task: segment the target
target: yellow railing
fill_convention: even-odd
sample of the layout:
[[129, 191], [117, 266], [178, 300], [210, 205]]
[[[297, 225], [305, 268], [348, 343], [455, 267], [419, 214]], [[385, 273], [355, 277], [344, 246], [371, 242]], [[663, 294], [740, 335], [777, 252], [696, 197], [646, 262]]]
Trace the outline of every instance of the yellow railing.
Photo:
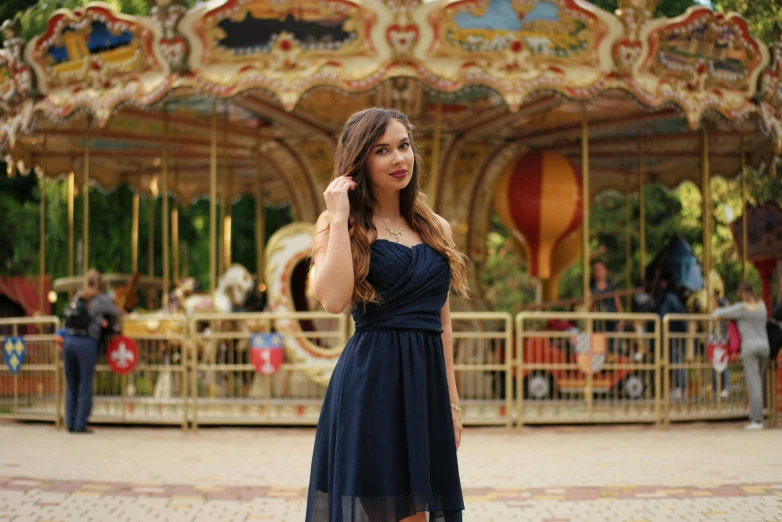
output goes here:
[[507, 354], [512, 344], [513, 319], [511, 315], [506, 313], [491, 313], [453, 312], [451, 316], [454, 333], [454, 367], [464, 421], [464, 425], [504, 425], [508, 427], [512, 425], [512, 408], [513, 386], [512, 380], [513, 360]]
[[17, 419], [53, 421], [59, 427], [62, 421], [58, 406], [62, 402], [61, 389], [61, 355], [56, 340], [58, 320], [55, 316], [0, 319], [0, 350], [5, 350], [6, 340], [10, 337], [22, 337], [24, 341], [24, 360], [17, 374], [12, 374], [4, 357], [0, 361], [0, 417]]
[[[730, 362], [724, 371], [716, 371], [709, 357], [709, 345], [724, 334], [727, 328], [726, 322], [707, 315], [681, 314], [669, 314], [663, 319], [663, 345], [666, 368], [664, 375], [664, 422], [721, 419], [743, 419], [748, 417], [749, 410], [744, 368], [740, 358]], [[766, 393], [765, 404], [769, 417], [769, 426], [776, 426], [776, 374], [773, 365], [769, 365], [769, 370], [764, 377]]]
[[187, 322], [184, 316], [162, 314], [125, 318], [122, 323], [123, 334], [135, 341], [138, 349], [138, 362], [133, 371], [126, 375], [119, 375], [113, 372], [107, 363], [105, 353], [100, 354], [95, 374], [93, 407], [91, 419], [96, 422], [131, 424], [154, 424], [181, 425], [184, 430], [187, 426], [187, 358], [191, 342], [187, 330]]
[[[517, 424], [530, 423], [600, 423], [641, 422], [660, 423], [660, 370], [662, 366], [660, 350], [660, 319], [655, 314], [624, 314], [561, 312], [522, 312], [516, 316], [515, 329]], [[627, 330], [616, 331], [623, 323]]]
[[[749, 409], [742, 361], [733, 361], [726, 372], [715, 372], [708, 357], [709, 334], [721, 323], [705, 315], [669, 315], [662, 322], [656, 315], [552, 312], [522, 312], [514, 318], [504, 313], [453, 312], [454, 365], [465, 425], [518, 425], [534, 423], [667, 423], [679, 421], [746, 418]], [[315, 425], [333, 365], [354, 329], [350, 316], [314, 313], [196, 314], [189, 322], [182, 316], [140, 316], [123, 320], [123, 332], [137, 342], [140, 360], [131, 375], [115, 375], [101, 356], [95, 372], [93, 422], [168, 424], [197, 427], [206, 424], [243, 424]], [[57, 317], [0, 319], [0, 340], [12, 335], [25, 337], [26, 358], [17, 376], [0, 364], [0, 418], [51, 420], [61, 427], [64, 410], [64, 373], [56, 341]], [[267, 376], [256, 371], [251, 359], [252, 334], [277, 332], [286, 346], [284, 361], [276, 372]], [[766, 380], [768, 424], [775, 427], [777, 375], [772, 364]]]
[[[253, 424], [316, 425], [321, 405], [334, 361], [321, 363], [315, 358], [307, 360], [304, 353], [314, 353], [333, 358], [340, 354], [347, 341], [347, 316], [330, 314], [325, 312], [293, 313], [263, 313], [195, 314], [189, 325], [193, 341], [191, 355], [191, 371], [192, 423], [195, 431], [201, 424]], [[286, 346], [286, 360], [275, 374], [264, 375], [257, 372], [251, 361], [250, 339], [254, 333], [267, 333], [278, 332]], [[302, 358], [289, 357], [290, 353], [301, 353]]]

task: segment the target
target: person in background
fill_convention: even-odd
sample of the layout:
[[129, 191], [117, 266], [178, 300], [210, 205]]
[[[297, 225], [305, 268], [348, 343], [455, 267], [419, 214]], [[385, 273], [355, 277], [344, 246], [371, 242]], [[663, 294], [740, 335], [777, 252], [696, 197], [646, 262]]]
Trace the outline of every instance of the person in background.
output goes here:
[[[721, 384], [720, 395], [723, 400], [729, 398], [730, 390], [730, 370], [726, 368], [721, 375]], [[730, 305], [730, 301], [726, 298], [717, 292], [715, 292], [713, 296], [713, 309], [724, 308]], [[718, 325], [720, 337], [727, 338], [727, 323], [724, 322]], [[712, 390], [718, 390], [718, 373], [714, 370], [712, 370]]]
[[[607, 280], [607, 269], [604, 263], [600, 261], [594, 261], [592, 268], [592, 276], [590, 284], [590, 290], [592, 306], [591, 310], [595, 312], [610, 313], [623, 313], [623, 308], [620, 299], [616, 294], [617, 290], [615, 284]], [[615, 353], [620, 352], [623, 343], [623, 339], [610, 337], [612, 332], [620, 332], [624, 330], [624, 325], [623, 321], [610, 320], [598, 320], [593, 322], [593, 332], [604, 332], [608, 333], [608, 348], [610, 352]]]
[[769, 342], [766, 329], [767, 310], [764, 303], [755, 296], [753, 285], [748, 281], [742, 281], [739, 285], [737, 295], [740, 301], [733, 305], [713, 310], [712, 315], [719, 318], [736, 320], [741, 337], [741, 355], [744, 366], [746, 383], [750, 401], [750, 424], [744, 428], [748, 430], [759, 430], [763, 428], [763, 376], [767, 360], [769, 356]]
[[[85, 276], [83, 289], [78, 292], [70, 306], [84, 315], [83, 327], [74, 328], [66, 318], [66, 336], [63, 343], [63, 358], [67, 389], [65, 422], [69, 433], [93, 433], [86, 425], [91, 412], [93, 381], [99, 351], [98, 347], [102, 328], [107, 326], [107, 319], [116, 319], [121, 315], [120, 311], [105, 293], [105, 284], [101, 274], [96, 270], [89, 270]], [[78, 300], [82, 300], [82, 305], [77, 307]], [[78, 319], [72, 323], [78, 324]]]
[[[682, 314], [686, 313], [684, 306], [675, 291], [675, 285], [671, 273], [666, 273], [660, 278], [659, 286], [656, 290], [655, 310], [662, 320], [668, 314]], [[687, 377], [687, 371], [683, 368], [672, 369], [672, 387], [669, 398], [676, 400], [686, 397]], [[671, 339], [669, 347], [669, 360], [671, 364], [679, 365], [685, 363], [686, 344], [684, 339]], [[673, 333], [686, 333], [686, 323], [682, 321], [671, 321], [669, 325], [669, 331]]]
[[778, 286], [777, 298], [778, 298], [776, 305], [772, 308], [772, 317], [778, 321], [782, 321], [782, 275], [780, 275]]

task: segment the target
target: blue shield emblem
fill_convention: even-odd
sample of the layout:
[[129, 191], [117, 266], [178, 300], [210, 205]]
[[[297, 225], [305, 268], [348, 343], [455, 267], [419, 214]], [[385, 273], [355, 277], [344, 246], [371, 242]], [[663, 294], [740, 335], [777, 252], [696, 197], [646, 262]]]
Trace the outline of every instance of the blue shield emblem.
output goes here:
[[3, 351], [6, 363], [9, 369], [12, 374], [17, 374], [22, 365], [23, 365], [25, 353], [25, 343], [23, 337], [6, 337], [3, 343]]
[[266, 334], [253, 334], [251, 338], [251, 360], [256, 370], [260, 373], [267, 375], [276, 373], [282, 365], [284, 359], [283, 342], [282, 334], [274, 333]]

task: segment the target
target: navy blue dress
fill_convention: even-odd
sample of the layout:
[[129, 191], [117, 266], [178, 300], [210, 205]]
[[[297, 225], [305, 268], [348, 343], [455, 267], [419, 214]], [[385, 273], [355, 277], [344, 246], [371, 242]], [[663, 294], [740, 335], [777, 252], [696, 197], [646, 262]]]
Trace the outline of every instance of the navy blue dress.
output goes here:
[[316, 433], [306, 515], [306, 522], [395, 522], [421, 511], [430, 512], [430, 521], [461, 522], [464, 507], [461, 489], [441, 336], [442, 330], [440, 312], [449, 294], [450, 270], [445, 259], [426, 243], [411, 247], [379, 239], [372, 246], [368, 282], [379, 292], [381, 303], [355, 307], [356, 333], [348, 342], [334, 369], [323, 404]]

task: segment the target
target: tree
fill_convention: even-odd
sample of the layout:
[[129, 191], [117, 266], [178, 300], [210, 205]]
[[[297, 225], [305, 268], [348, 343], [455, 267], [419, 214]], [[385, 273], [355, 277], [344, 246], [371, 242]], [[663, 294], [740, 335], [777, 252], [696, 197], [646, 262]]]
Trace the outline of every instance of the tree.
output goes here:
[[[653, 15], [655, 17], [666, 17], [671, 18], [684, 13], [689, 7], [700, 4], [694, 0], [662, 0], [657, 7]], [[614, 13], [618, 8], [618, 0], [591, 0], [593, 4], [605, 10]]]
[[753, 36], [767, 43], [771, 42], [774, 38], [773, 33], [775, 24], [780, 24], [782, 21], [782, 0], [712, 0], [712, 4], [714, 8], [724, 13], [735, 12], [739, 14], [748, 22]]
[[18, 14], [23, 12], [27, 9], [36, 4], [38, 0], [4, 0], [0, 5], [0, 22], [14, 18]]

